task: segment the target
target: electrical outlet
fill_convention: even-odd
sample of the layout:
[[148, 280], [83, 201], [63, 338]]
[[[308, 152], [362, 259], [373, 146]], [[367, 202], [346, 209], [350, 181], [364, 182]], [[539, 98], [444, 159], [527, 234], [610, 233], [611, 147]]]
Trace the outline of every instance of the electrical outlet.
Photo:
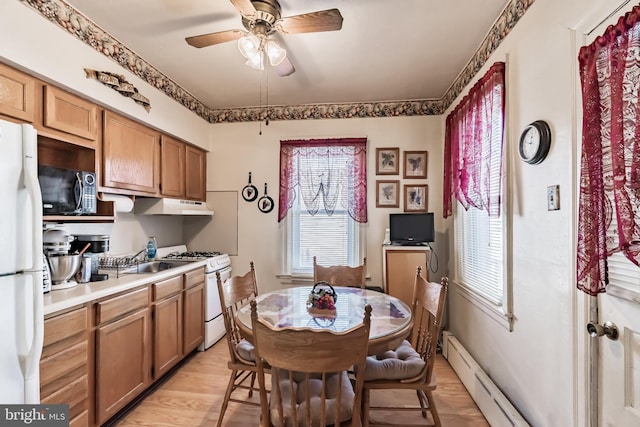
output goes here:
[[547, 205], [549, 211], [558, 210], [560, 209], [559, 186], [560, 185], [553, 185], [547, 187]]

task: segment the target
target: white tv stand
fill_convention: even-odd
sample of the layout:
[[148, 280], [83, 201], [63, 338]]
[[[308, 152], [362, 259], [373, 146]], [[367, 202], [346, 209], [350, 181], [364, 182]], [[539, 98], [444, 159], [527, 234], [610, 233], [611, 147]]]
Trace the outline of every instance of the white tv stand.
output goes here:
[[383, 281], [385, 293], [397, 297], [411, 307], [413, 296], [413, 289], [415, 282], [416, 269], [419, 265], [422, 269], [422, 277], [429, 281], [427, 264], [429, 255], [430, 247], [421, 245], [383, 245]]

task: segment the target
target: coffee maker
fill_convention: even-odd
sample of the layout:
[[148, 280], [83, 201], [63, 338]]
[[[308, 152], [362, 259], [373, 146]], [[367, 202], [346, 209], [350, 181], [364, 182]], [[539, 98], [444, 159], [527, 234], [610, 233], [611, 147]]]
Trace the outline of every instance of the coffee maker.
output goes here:
[[91, 272], [90, 281], [92, 282], [106, 280], [108, 279], [108, 274], [99, 274], [99, 260], [101, 256], [106, 256], [109, 250], [110, 235], [95, 235], [89, 234], [87, 235], [77, 235], [71, 245], [71, 251], [78, 251], [83, 249], [88, 243], [89, 245], [83, 255], [83, 262], [91, 262]]

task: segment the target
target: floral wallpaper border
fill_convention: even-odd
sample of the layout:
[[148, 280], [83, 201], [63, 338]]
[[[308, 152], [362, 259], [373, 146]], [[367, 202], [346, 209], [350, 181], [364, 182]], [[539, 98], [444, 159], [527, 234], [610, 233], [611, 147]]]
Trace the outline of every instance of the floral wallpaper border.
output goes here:
[[210, 123], [250, 122], [264, 120], [289, 120], [330, 119], [432, 115], [442, 114], [469, 83], [506, 36], [535, 0], [512, 0], [505, 8], [470, 61], [441, 99], [392, 101], [365, 103], [316, 104], [306, 105], [257, 107], [225, 109], [213, 109], [205, 105], [176, 83], [63, 0], [21, 0], [49, 20], [128, 70]]

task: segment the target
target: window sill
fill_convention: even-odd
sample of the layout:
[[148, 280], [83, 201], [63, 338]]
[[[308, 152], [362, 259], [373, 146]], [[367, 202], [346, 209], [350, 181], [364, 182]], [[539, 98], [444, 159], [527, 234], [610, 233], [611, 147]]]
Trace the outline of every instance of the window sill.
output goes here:
[[500, 325], [509, 331], [513, 331], [514, 315], [510, 313], [505, 312], [502, 305], [497, 305], [480, 296], [475, 292], [469, 288], [457, 282], [454, 282], [456, 291], [457, 293], [490, 317]]

